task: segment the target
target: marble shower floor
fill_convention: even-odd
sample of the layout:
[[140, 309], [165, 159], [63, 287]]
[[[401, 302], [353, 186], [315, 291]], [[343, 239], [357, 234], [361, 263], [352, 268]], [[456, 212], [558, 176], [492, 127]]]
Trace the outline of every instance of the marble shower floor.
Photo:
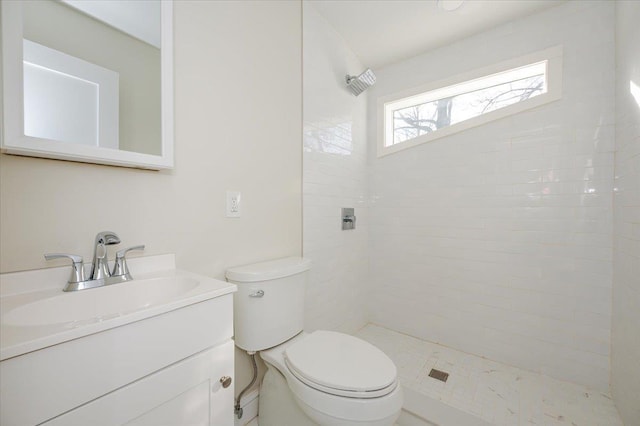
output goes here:
[[[624, 426], [610, 396], [604, 393], [490, 360], [369, 324], [354, 334], [373, 344], [385, 352], [396, 363], [401, 384], [405, 387], [498, 426], [507, 425]], [[449, 373], [448, 380], [444, 383], [428, 376], [432, 367]]]

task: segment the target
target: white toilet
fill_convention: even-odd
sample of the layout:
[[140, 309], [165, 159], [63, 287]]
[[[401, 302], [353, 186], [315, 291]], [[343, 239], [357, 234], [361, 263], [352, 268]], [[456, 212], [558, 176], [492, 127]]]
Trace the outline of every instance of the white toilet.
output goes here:
[[293, 257], [229, 269], [226, 274], [228, 281], [237, 284], [238, 290], [234, 297], [234, 316], [235, 344], [243, 350], [260, 353], [268, 368], [260, 388], [259, 411], [259, 426], [304, 426], [309, 425], [338, 426], [366, 425], [371, 426], [391, 426], [399, 416], [403, 400], [395, 365], [383, 352], [367, 342], [346, 334], [328, 331], [303, 332], [304, 302], [307, 272], [312, 264], [308, 259]]

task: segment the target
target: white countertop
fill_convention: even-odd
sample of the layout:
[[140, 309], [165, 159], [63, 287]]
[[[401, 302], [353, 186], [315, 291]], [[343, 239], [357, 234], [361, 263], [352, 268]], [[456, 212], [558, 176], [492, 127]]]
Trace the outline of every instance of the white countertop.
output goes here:
[[[0, 276], [0, 361], [37, 350], [161, 314], [203, 301], [235, 292], [237, 288], [234, 284], [185, 271], [174, 269], [174, 255], [163, 255], [131, 259], [130, 266], [136, 280], [97, 288], [66, 293], [62, 291], [68, 277], [69, 267], [47, 269], [6, 274]], [[65, 312], [64, 320], [49, 324], [36, 321], [16, 325], [15, 321], [8, 320], [17, 310], [47, 299], [76, 297], [82, 303], [93, 303], [97, 305], [103, 300], [114, 300], [120, 297], [126, 298], [131, 285], [144, 281], [145, 289], [151, 288], [156, 279], [174, 279], [179, 280], [188, 280], [195, 284], [186, 291], [163, 298], [162, 303], [147, 303], [143, 300], [130, 303], [123, 303], [124, 308], [105, 315], [87, 316], [86, 311], [92, 307], [83, 306], [84, 318], [73, 320], [74, 312]], [[66, 277], [60, 283], [60, 276]]]

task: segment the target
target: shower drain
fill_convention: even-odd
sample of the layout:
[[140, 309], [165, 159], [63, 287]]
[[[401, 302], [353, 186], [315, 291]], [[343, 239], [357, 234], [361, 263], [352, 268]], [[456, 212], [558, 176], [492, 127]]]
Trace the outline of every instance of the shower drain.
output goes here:
[[445, 382], [447, 381], [449, 374], [449, 373], [435, 369], [431, 369], [430, 374], [429, 372], [429, 377]]

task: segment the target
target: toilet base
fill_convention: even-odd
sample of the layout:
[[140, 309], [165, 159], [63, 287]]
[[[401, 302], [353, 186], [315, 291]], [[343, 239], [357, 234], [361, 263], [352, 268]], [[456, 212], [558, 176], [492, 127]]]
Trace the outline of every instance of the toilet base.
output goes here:
[[267, 369], [260, 388], [259, 401], [259, 420], [260, 426], [318, 426], [318, 424], [311, 420], [300, 408], [294, 399], [293, 395], [289, 389], [285, 377], [275, 368], [267, 364]]

